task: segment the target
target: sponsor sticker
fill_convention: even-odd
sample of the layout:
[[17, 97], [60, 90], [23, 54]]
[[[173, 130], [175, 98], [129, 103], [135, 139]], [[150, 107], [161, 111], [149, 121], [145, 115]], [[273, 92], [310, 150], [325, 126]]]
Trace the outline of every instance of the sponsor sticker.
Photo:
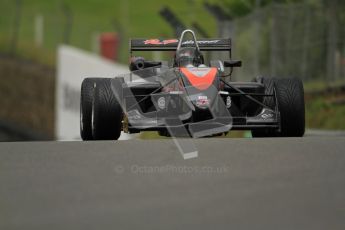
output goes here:
[[173, 39], [163, 40], [162, 41], [158, 39], [147, 39], [149, 40], [145, 40], [144, 43], [146, 45], [165, 45], [173, 43], [177, 43], [178, 41], [177, 39]]
[[231, 102], [232, 104], [230, 96], [227, 96], [226, 101], [226, 107], [229, 109], [231, 106]]
[[209, 105], [209, 101], [208, 97], [203, 95], [204, 96], [198, 96], [198, 98], [196, 102], [197, 106], [205, 106]]
[[164, 109], [166, 105], [166, 102], [165, 97], [161, 97], [159, 98], [157, 103], [159, 108], [162, 109]]
[[[204, 41], [206, 40], [201, 40], [196, 42], [199, 44], [215, 44], [219, 42], [221, 40], [210, 40]], [[194, 41], [192, 40], [188, 40], [181, 43], [184, 45], [190, 44], [194, 44]]]
[[264, 119], [265, 119], [265, 120], [273, 117], [273, 114], [265, 114], [265, 113], [260, 116]]
[[[169, 44], [176, 43], [180, 40], [176, 39], [168, 39], [164, 40], [156, 39], [148, 39], [144, 41], [145, 46], [146, 45], [165, 45]], [[199, 44], [215, 44], [219, 42], [220, 40], [201, 40], [196, 42]], [[183, 42], [182, 41], [182, 45], [185, 45], [194, 44], [194, 41], [192, 40], [188, 40]]]

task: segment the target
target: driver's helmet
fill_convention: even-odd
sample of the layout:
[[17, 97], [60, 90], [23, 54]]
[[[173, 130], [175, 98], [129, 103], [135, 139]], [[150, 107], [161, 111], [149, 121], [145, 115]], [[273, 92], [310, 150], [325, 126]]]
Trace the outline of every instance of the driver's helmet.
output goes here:
[[193, 66], [197, 67], [201, 64], [203, 64], [203, 60], [202, 56], [198, 50], [196, 48], [192, 47], [185, 47], [183, 48], [182, 48], [176, 52], [176, 65], [180, 67], [186, 67]]

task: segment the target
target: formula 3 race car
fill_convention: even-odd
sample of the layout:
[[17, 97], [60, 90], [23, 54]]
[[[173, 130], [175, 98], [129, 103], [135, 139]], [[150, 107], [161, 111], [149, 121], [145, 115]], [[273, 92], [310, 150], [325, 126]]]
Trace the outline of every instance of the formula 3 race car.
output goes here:
[[[80, 119], [81, 136], [83, 140], [116, 140], [120, 137], [121, 131], [128, 133], [136, 133], [144, 131], [157, 131], [161, 136], [186, 137], [193, 137], [218, 136], [233, 130], [251, 130], [253, 137], [300, 137], [304, 135], [305, 125], [304, 91], [302, 81], [297, 78], [276, 78], [256, 77], [250, 82], [236, 82], [231, 80], [232, 69], [241, 66], [241, 61], [231, 59], [231, 39], [203, 39], [197, 40], [193, 30], [184, 30], [179, 39], [162, 40], [158, 39], [134, 39], [130, 41], [130, 50], [131, 60], [129, 66], [130, 74], [111, 78], [85, 78], [81, 84]], [[141, 57], [133, 57], [133, 51], [174, 51], [173, 62], [169, 63], [162, 61], [148, 61]], [[212, 60], [206, 63], [202, 51], [225, 51], [229, 53], [229, 60]]]

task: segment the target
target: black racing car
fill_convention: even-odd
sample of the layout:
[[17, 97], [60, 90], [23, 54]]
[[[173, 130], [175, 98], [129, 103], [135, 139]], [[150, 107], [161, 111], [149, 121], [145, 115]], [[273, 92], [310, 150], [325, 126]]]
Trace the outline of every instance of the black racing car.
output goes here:
[[[236, 82], [231, 80], [232, 68], [241, 66], [241, 61], [231, 60], [231, 39], [205, 39], [197, 40], [193, 31], [185, 29], [179, 39], [162, 40], [158, 39], [135, 39], [130, 41], [130, 49], [131, 61], [129, 66], [131, 72], [127, 75], [110, 78], [85, 78], [81, 84], [80, 120], [81, 136], [83, 140], [115, 140], [119, 138], [122, 131], [129, 133], [137, 133], [143, 131], [158, 131], [160, 135], [169, 136], [185, 136], [198, 137], [222, 135], [232, 130], [251, 130], [253, 137], [300, 137], [304, 135], [305, 125], [304, 91], [302, 81], [297, 78], [274, 78], [258, 77], [249, 82]], [[133, 51], [173, 51], [173, 62], [169, 63], [162, 61], [148, 61], [141, 57], [133, 57]], [[225, 51], [229, 53], [229, 60], [212, 60], [206, 63], [202, 51]]]

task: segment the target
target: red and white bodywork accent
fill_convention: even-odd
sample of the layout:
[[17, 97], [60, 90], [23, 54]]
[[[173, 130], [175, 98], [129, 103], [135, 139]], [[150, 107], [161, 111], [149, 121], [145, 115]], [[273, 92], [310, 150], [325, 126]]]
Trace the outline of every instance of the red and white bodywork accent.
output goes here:
[[213, 83], [217, 74], [217, 68], [200, 68], [194, 67], [190, 68], [184, 67], [180, 69], [181, 73], [186, 77], [193, 87], [194, 87], [200, 90], [205, 90], [210, 87]]

